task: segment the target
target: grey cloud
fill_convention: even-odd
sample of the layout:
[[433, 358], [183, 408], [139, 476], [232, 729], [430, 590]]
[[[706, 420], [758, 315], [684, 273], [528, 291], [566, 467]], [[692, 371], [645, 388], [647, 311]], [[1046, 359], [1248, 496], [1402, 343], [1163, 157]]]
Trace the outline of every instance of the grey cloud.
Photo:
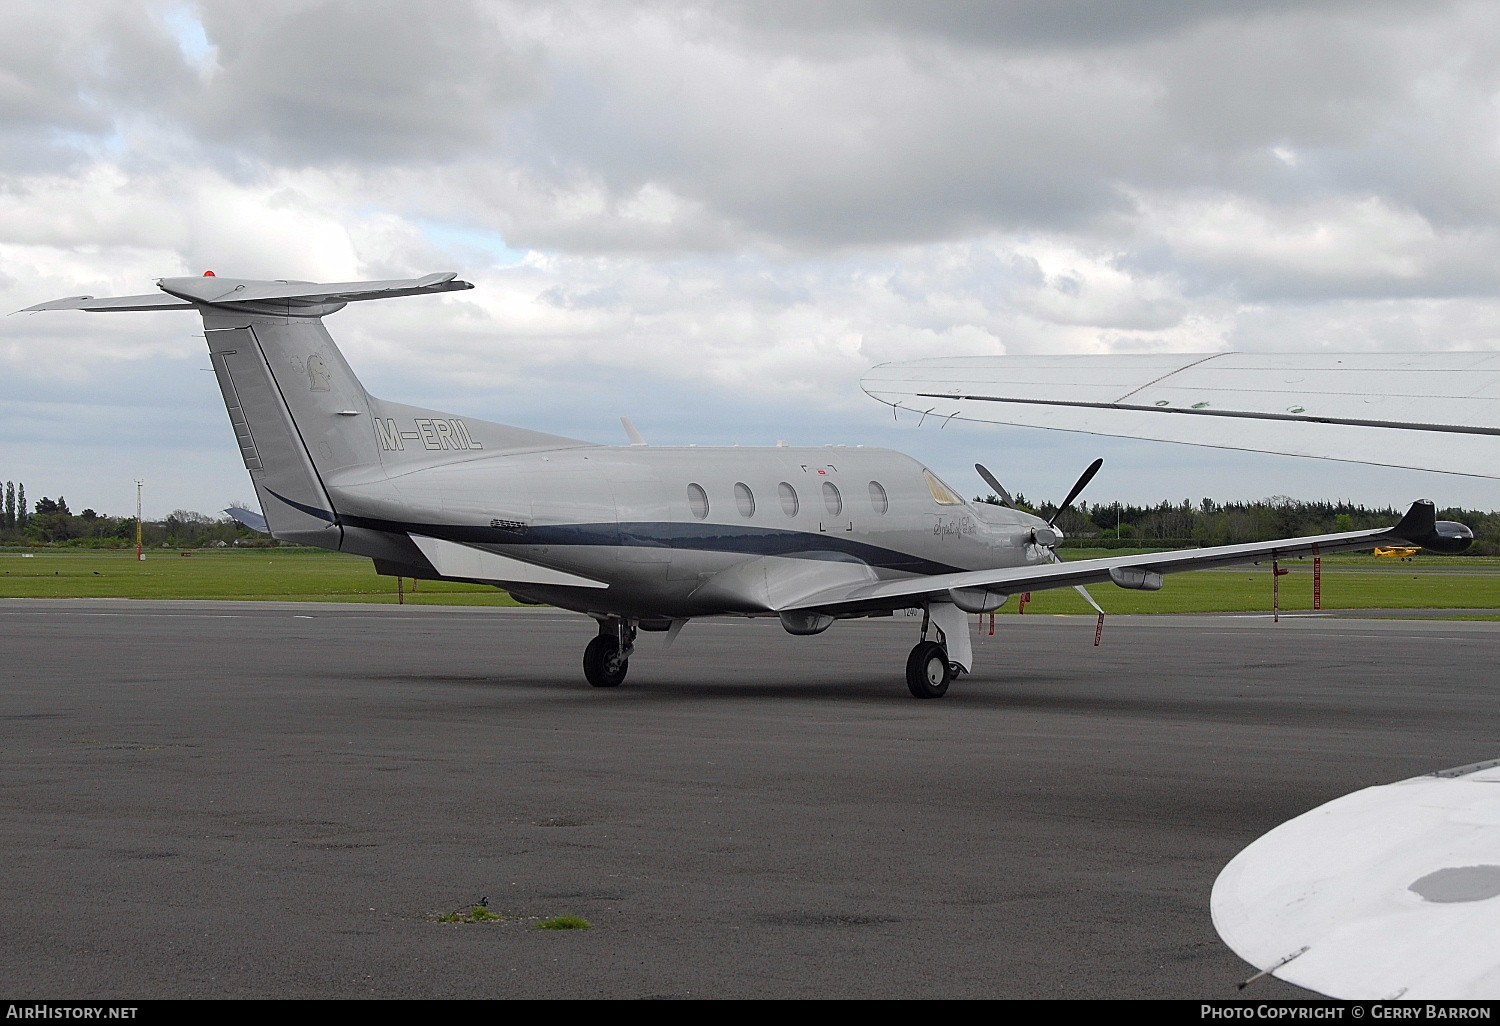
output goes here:
[[[1111, 45], [1170, 35], [1214, 20], [1235, 20], [1315, 6], [1303, 0], [1133, 0], [1129, 3], [1100, 3], [1095, 0], [936, 0], [919, 4], [903, 0], [827, 0], [814, 4], [789, 0], [763, 0], [752, 5], [725, 3], [720, 9], [763, 31], [777, 30], [820, 37], [880, 32], [928, 38], [963, 47], [1068, 47]], [[1351, 7], [1364, 0], [1333, 0], [1318, 6], [1335, 9]]]
[[[212, 157], [244, 179], [272, 180], [288, 168], [326, 170], [350, 184], [349, 211], [380, 204], [402, 216], [485, 226], [517, 248], [683, 261], [754, 251], [775, 263], [765, 295], [804, 288], [798, 261], [887, 261], [911, 247], [952, 246], [1004, 237], [1096, 254], [1155, 290], [1137, 303], [1101, 298], [1097, 281], [1040, 273], [1039, 284], [970, 246], [970, 267], [901, 288], [963, 289], [995, 310], [1021, 307], [1050, 322], [1147, 331], [1176, 325], [1187, 302], [1272, 302], [1322, 296], [1481, 296], [1493, 288], [1497, 203], [1495, 20], [1486, 4], [1066, 3], [582, 4], [578, 5], [273, 2], [254, 9], [215, 0], [198, 8], [218, 63], [207, 77], [190, 67], [151, 8], [112, 4], [71, 35], [51, 19], [15, 31], [52, 40], [35, 51], [0, 42], [16, 82], [0, 81], [0, 137], [48, 162], [78, 154], [56, 138], [72, 133], [97, 139], [153, 119], [179, 167]], [[1297, 217], [1342, 233], [1350, 202], [1373, 197], [1386, 210], [1427, 220], [1433, 230], [1403, 270], [1341, 263], [1276, 250], [1188, 245], [1163, 196], [1262, 212], [1272, 234]], [[583, 304], [588, 289], [555, 293]], [[725, 289], [759, 287], [740, 277]], [[927, 310], [934, 331], [945, 314]]]
[[13, 174], [57, 170], [81, 164], [109, 142], [119, 125], [122, 108], [148, 109], [177, 97], [189, 84], [192, 75], [163, 27], [138, 3], [113, 3], [97, 5], [12, 4], [0, 10], [0, 169]]
[[[808, 250], [954, 239], [991, 231], [1062, 231], [1129, 242], [1145, 229], [1127, 194], [1134, 189], [1198, 189], [1275, 202], [1371, 192], [1451, 223], [1491, 216], [1495, 155], [1483, 140], [1493, 121], [1494, 64], [1481, 58], [1494, 31], [1471, 5], [1413, 8], [1403, 5], [1169, 5], [1148, 8], [1130, 27], [1064, 29], [1079, 12], [1062, 4], [1046, 47], [944, 47], [966, 16], [1008, 25], [1007, 19], [1055, 17], [1025, 5], [911, 5], [817, 5], [813, 20], [859, 30], [858, 45], [813, 52], [801, 46], [805, 25], [790, 31], [760, 5], [697, 7], [669, 32], [637, 9], [595, 8], [589, 31], [553, 45], [549, 93], [513, 127], [517, 158], [539, 179], [592, 182], [617, 201], [654, 182], [691, 201], [696, 220], [733, 226], [729, 246], [757, 240]], [[587, 222], [558, 223], [543, 205], [513, 212], [512, 226], [539, 245], [587, 246]], [[717, 244], [727, 234], [677, 225], [675, 231], [643, 235], [647, 245]], [[917, 30], [933, 17], [945, 32]]]
[[364, 164], [445, 162], [495, 145], [501, 115], [535, 88], [533, 68], [474, 5], [453, 3], [418, 5], [388, 2], [334, 2], [270, 5], [248, 17], [243, 3], [204, 3], [203, 24], [208, 40], [218, 48], [218, 71], [188, 114], [200, 132], [240, 152], [296, 166], [349, 162]]
[[[1451, 227], [1495, 220], [1494, 62], [1486, 59], [1500, 32], [1481, 4], [1049, 3], [600, 4], [544, 8], [529, 4], [277, 2], [255, 8], [214, 0], [198, 8], [218, 66], [207, 79], [188, 66], [150, 7], [107, 5], [70, 34], [58, 16], [12, 15], [0, 95], [0, 141], [44, 164], [68, 155], [68, 132], [104, 139], [134, 118], [177, 119], [183, 160], [196, 148], [255, 175], [283, 166], [363, 168], [374, 180], [399, 168], [421, 169], [426, 181], [407, 180], [401, 200], [417, 209], [470, 209], [519, 244], [582, 251], [688, 252], [767, 244], [804, 252], [961, 239], [990, 232], [1065, 232], [1126, 245], [1146, 241], [1131, 191], [1194, 188], [1279, 203], [1368, 191]], [[630, 213], [651, 189], [679, 203], [655, 219]], [[837, 48], [808, 46], [833, 33], [843, 41]], [[50, 40], [31, 49], [15, 39]]]

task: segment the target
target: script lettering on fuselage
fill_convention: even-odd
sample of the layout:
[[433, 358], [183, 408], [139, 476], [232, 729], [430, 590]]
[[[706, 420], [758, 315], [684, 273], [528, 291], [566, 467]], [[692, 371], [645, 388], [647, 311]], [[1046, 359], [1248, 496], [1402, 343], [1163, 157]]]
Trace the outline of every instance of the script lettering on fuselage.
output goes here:
[[374, 422], [379, 443], [384, 451], [404, 451], [408, 441], [421, 443], [422, 448], [433, 451], [450, 450], [479, 450], [484, 447], [471, 436], [463, 420], [456, 418], [416, 418], [409, 422], [413, 424], [413, 430], [404, 430], [395, 418], [375, 418]]
[[936, 514], [932, 533], [942, 538], [966, 536], [977, 534], [977, 524], [970, 515], [959, 515]]

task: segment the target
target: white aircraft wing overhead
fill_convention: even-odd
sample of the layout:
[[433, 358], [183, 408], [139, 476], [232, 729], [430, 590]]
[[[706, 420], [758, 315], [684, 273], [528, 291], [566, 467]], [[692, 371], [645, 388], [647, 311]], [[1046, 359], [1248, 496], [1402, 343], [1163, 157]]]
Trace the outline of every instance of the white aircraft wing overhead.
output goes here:
[[782, 610], [814, 610], [832, 613], [886, 606], [897, 600], [926, 598], [950, 602], [975, 612], [992, 604], [988, 597], [1109, 581], [1128, 589], [1156, 590], [1162, 586], [1162, 575], [1226, 565], [1366, 549], [1398, 539], [1442, 553], [1462, 552], [1472, 542], [1472, 532], [1462, 524], [1436, 521], [1433, 503], [1424, 500], [1414, 503], [1399, 523], [1388, 528], [1243, 544], [953, 573], [874, 582], [857, 581], [809, 591], [778, 607]]
[[939, 358], [878, 365], [864, 376], [861, 387], [873, 398], [932, 420], [959, 419], [1048, 428], [1500, 478], [1500, 352], [1313, 354], [1228, 353]]
[[1232, 860], [1216, 880], [1211, 899], [1212, 919], [1222, 939], [1246, 961], [1288, 982], [1344, 1000], [1500, 999], [1500, 759], [1354, 792], [1286, 822], [1251, 844]]

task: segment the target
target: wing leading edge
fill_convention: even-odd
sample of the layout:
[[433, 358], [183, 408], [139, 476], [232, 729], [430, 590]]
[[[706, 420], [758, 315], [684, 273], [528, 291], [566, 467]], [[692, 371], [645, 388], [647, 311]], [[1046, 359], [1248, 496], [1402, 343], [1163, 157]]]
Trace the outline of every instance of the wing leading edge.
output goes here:
[[861, 385], [874, 399], [927, 417], [973, 420], [1375, 464], [1493, 478], [1500, 475], [1500, 352], [1454, 352], [1422, 354], [1259, 354], [1244, 353], [942, 358], [880, 365], [866, 374]]
[[1434, 504], [1427, 500], [1414, 502], [1400, 522], [1389, 528], [1161, 553], [1099, 558], [1062, 563], [936, 575], [893, 581], [841, 585], [804, 595], [782, 609], [840, 613], [888, 606], [903, 599], [951, 601], [963, 608], [983, 608], [987, 597], [1112, 581], [1122, 587], [1152, 590], [1160, 586], [1160, 575], [1270, 559], [1281, 559], [1364, 549], [1396, 539], [1442, 553], [1460, 553], [1472, 543], [1472, 532], [1463, 524], [1436, 520]]

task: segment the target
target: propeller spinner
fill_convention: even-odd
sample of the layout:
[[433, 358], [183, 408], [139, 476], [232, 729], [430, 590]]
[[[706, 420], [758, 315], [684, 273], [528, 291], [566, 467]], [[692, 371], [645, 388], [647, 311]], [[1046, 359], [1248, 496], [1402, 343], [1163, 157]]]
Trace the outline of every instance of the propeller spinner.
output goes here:
[[[1049, 520], [1046, 527], [1034, 529], [1032, 533], [1033, 542], [1047, 551], [1049, 562], [1058, 563], [1065, 562], [1055, 550], [1064, 533], [1054, 525], [1064, 510], [1068, 508], [1087, 486], [1102, 467], [1103, 458], [1096, 458], [1083, 473]], [[992, 473], [981, 464], [975, 463], [975, 469], [986, 483], [1001, 499], [1004, 505], [1013, 509], [1017, 508], [1010, 494]], [[1102, 618], [1104, 612], [1083, 585], [1074, 585], [1075, 589]]]

